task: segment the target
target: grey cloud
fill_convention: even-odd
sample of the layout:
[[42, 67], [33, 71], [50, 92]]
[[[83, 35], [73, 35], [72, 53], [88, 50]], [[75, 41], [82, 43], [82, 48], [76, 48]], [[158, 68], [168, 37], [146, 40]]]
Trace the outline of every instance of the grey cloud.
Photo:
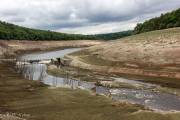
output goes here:
[[[25, 0], [2, 0], [0, 6], [0, 16], [1, 20], [6, 20], [4, 21], [12, 22], [16, 24], [25, 26], [51, 30], [61, 30], [72, 31], [71, 29], [83, 31], [83, 30], [79, 28], [85, 28], [89, 27], [92, 31], [93, 28], [97, 33], [96, 25], [100, 32], [108, 29], [102, 28], [107, 26], [102, 24], [108, 24], [108, 27], [112, 25], [117, 25], [113, 23], [122, 23], [127, 21], [131, 21], [135, 19], [134, 23], [141, 22], [147, 18], [156, 16], [163, 12], [169, 11], [180, 7], [180, 3], [179, 0], [98, 0], [94, 1], [90, 0], [29, 0], [31, 1]], [[127, 28], [132, 28], [128, 23], [126, 23]], [[85, 29], [88, 31], [85, 31], [87, 34], [89, 29]], [[118, 27], [121, 28], [121, 26]]]
[[68, 23], [62, 22], [60, 23], [51, 23], [53, 24], [49, 23], [41, 24], [38, 26], [35, 27], [48, 30], [52, 29], [55, 30], [57, 30], [61, 28], [74, 28], [78, 27], [85, 26], [85, 24], [79, 23], [72, 23], [74, 22]]
[[0, 15], [3, 16], [16, 16], [20, 13], [17, 12], [17, 10], [3, 10], [5, 11], [1, 11]]
[[19, 17], [14, 17], [10, 18], [10, 21], [18, 23], [21, 23], [26, 21], [26, 19], [21, 17], [17, 18]]

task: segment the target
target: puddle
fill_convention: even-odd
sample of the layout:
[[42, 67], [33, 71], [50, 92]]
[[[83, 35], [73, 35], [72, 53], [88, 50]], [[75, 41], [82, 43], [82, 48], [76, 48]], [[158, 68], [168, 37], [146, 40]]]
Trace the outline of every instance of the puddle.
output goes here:
[[[24, 77], [30, 80], [38, 80], [44, 83], [53, 87], [61, 87], [75, 89], [81, 89], [85, 90], [94, 91], [98, 94], [105, 95], [111, 97], [113, 100], [118, 101], [127, 101], [133, 103], [144, 105], [155, 110], [170, 111], [180, 111], [180, 97], [177, 96], [172, 94], [158, 92], [152, 91], [152, 89], [158, 87], [155, 85], [141, 82], [133, 80], [127, 80], [129, 79], [111, 77], [111, 79], [114, 79], [114, 81], [136, 85], [140, 85], [147, 89], [138, 90], [132, 89], [126, 89], [120, 88], [116, 89], [99, 86], [96, 86], [95, 83], [91, 82], [80, 81], [71, 79], [67, 75], [65, 78], [48, 75], [46, 71], [48, 67], [44, 64], [26, 64], [22, 66], [18, 65], [19, 71], [20, 72], [22, 73]], [[21, 57], [20, 59], [23, 60], [38, 60], [49, 59], [53, 58], [62, 57], [67, 54], [80, 50], [79, 48], [71, 48], [73, 49], [68, 49], [50, 52], [42, 53], [29, 54]]]

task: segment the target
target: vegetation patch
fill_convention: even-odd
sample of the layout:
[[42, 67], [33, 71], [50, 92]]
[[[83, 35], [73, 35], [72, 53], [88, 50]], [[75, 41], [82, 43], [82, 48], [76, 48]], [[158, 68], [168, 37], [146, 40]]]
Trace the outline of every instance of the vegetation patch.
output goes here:
[[159, 17], [158, 17], [148, 20], [142, 24], [141, 23], [137, 25], [134, 31], [137, 35], [137, 33], [141, 33], [155, 30], [166, 29], [176, 27], [180, 27], [180, 8], [172, 12], [164, 14], [160, 14], [162, 15]]
[[130, 30], [128, 31], [126, 31], [114, 33], [105, 34], [89, 35], [73, 34], [69, 34], [57, 32], [52, 31], [48, 30], [49, 31], [43, 30], [33, 29], [27, 28], [12, 24], [0, 21], [0, 39], [7, 40], [32, 40], [36, 41], [41, 40], [49, 40], [51, 41], [56, 40], [60, 41], [65, 40], [109, 40], [116, 39], [124, 37], [129, 36], [134, 32]]

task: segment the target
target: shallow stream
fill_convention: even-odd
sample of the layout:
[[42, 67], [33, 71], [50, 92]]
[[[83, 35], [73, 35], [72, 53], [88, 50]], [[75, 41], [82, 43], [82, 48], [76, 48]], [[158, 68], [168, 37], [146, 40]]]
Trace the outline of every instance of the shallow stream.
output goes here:
[[[114, 77], [110, 77], [115, 81], [117, 81], [129, 84], [143, 86], [142, 89], [135, 89], [115, 88], [111, 88], [99, 86], [96, 86], [94, 82], [90, 82], [74, 80], [67, 77], [64, 78], [50, 75], [47, 74], [47, 66], [48, 65], [44, 64], [34, 63], [36, 64], [29, 64], [18, 66], [19, 70], [22, 70], [22, 66], [23, 67], [23, 71], [21, 71], [21, 72], [25, 78], [29, 79], [30, 80], [38, 80], [44, 83], [53, 87], [62, 87], [74, 89], [81, 89], [85, 90], [94, 91], [98, 94], [104, 95], [108, 96], [112, 98], [112, 100], [119, 101], [125, 101], [137, 104], [144, 105], [154, 110], [171, 111], [180, 111], [180, 97], [172, 94], [157, 91], [153, 91], [154, 88], [158, 87], [158, 86], [151, 84], [141, 82], [133, 80], [129, 80], [124, 78]], [[49, 52], [40, 53], [28, 54], [20, 57], [19, 59], [20, 61], [33, 60], [44, 60], [62, 57], [67, 54], [80, 50], [80, 48], [67, 48], [69, 49], [60, 50]]]

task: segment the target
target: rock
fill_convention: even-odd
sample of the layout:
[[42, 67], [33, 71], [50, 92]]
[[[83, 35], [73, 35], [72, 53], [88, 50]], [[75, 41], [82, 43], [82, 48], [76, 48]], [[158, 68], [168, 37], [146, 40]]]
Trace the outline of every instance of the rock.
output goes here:
[[146, 105], [148, 103], [152, 100], [145, 100], [146, 101], [144, 101]]
[[48, 67], [50, 70], [55, 69], [58, 67], [54, 65], [49, 65]]

